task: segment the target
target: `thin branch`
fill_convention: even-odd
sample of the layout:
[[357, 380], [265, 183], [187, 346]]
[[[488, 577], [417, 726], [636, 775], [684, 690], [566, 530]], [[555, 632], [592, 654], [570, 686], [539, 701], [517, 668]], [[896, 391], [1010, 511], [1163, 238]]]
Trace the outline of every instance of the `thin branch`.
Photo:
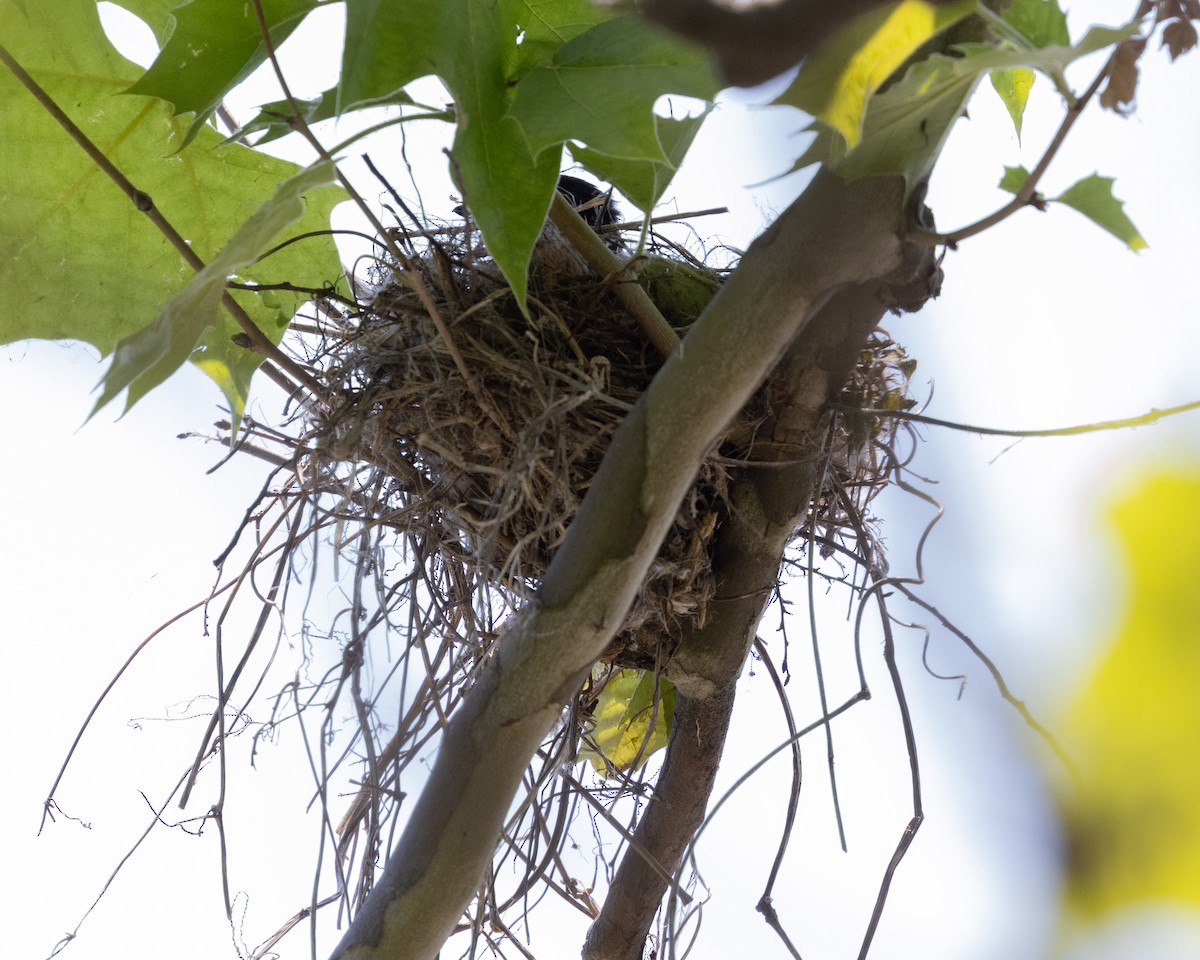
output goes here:
[[259, 26], [261, 38], [268, 58], [291, 112], [291, 125], [309, 143], [320, 158], [330, 163], [339, 182], [376, 231], [377, 241], [382, 244], [403, 268], [399, 276], [417, 296], [447, 347], [458, 370], [489, 416], [495, 417], [494, 404], [485, 399], [477, 379], [467, 365], [430, 293], [429, 289], [390, 233], [337, 165], [333, 157], [308, 126], [283, 74], [260, 0], [251, 0]]
[[606, 277], [613, 277], [616, 281], [613, 286], [614, 292], [634, 317], [656, 349], [665, 357], [669, 357], [679, 344], [680, 339], [643, 288], [637, 282], [622, 278], [621, 273], [626, 267], [605, 244], [559, 191], [555, 189], [550, 210], [550, 219], [597, 272]]
[[792, 782], [784, 828], [767, 882], [756, 908], [764, 917], [765, 921], [778, 935], [793, 958], [801, 960], [800, 955], [785, 931], [774, 907], [771, 895], [789, 843], [797, 812], [802, 779], [802, 757], [795, 719], [780, 676], [762, 640], [756, 636], [753, 646], [767, 670], [777, 693], [792, 743]]
[[[814, 539], [810, 537], [807, 552], [806, 586], [808, 597], [809, 622], [815, 678], [817, 683], [819, 703], [822, 714], [828, 714], [828, 700], [820, 650], [815, 591], [816, 573]], [[832, 726], [827, 723], [825, 728], [828, 769], [832, 802], [840, 846], [843, 852], [848, 851], [844, 823], [841, 810], [835, 766], [835, 753]], [[819, 495], [813, 495], [809, 511], [809, 521], [813, 533], [817, 530], [818, 519]], [[820, 474], [813, 491], [820, 491], [825, 488], [829, 469], [829, 459], [824, 457]], [[830, 431], [835, 429], [831, 422]]]
[[1149, 425], [1168, 417], [1200, 409], [1200, 399], [1164, 409], [1154, 408], [1138, 416], [1065, 427], [1021, 430], [987, 427], [954, 422], [905, 411], [881, 409], [840, 407], [844, 410], [868, 416], [886, 417], [982, 435], [1033, 438], [1071, 436], [1103, 431], [1131, 428]]
[[932, 245], [943, 245], [953, 248], [960, 242], [993, 227], [1021, 209], [1030, 205], [1041, 207], [1045, 202], [1037, 192], [1037, 186], [1061, 147], [1070, 131], [1107, 76], [1116, 55], [1114, 51], [1081, 97], [1070, 103], [1063, 120], [1039, 161], [1017, 193], [1013, 200], [998, 210], [974, 223], [949, 233], [917, 230], [908, 234], [907, 239]]
[[1034, 717], [1024, 702], [1013, 694], [998, 667], [971, 638], [940, 612], [938, 608], [921, 598], [905, 584], [897, 583], [896, 589], [910, 600], [937, 618], [944, 628], [956, 636], [984, 666], [992, 677], [1002, 698], [1013, 707], [1029, 727], [1042, 738], [1062, 764], [1073, 776], [1077, 773], [1075, 765], [1050, 731]]
[[868, 925], [858, 955], [858, 960], [865, 960], [878, 927], [894, 875], [912, 843], [924, 819], [919, 766], [915, 734], [904, 688], [895, 655], [895, 642], [883, 591], [876, 590], [873, 595], [879, 610], [884, 634], [884, 658], [898, 706], [909, 761], [913, 814], [903, 831], [884, 873]]

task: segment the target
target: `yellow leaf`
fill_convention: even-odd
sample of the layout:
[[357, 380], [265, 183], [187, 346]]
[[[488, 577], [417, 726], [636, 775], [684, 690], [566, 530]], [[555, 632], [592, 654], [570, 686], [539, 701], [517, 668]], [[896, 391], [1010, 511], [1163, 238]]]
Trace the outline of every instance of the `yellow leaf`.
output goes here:
[[843, 135], [848, 150], [857, 145], [861, 139], [868, 100], [897, 68], [927, 40], [972, 9], [970, 2], [936, 6], [917, 0], [905, 0], [893, 7], [860, 18], [834, 36], [806, 62], [792, 87], [780, 100], [798, 107]]
[[1200, 466], [1145, 476], [1112, 508], [1111, 519], [1127, 567], [1128, 589], [1126, 609], [1112, 647], [1070, 709], [1066, 744], [1079, 773], [1075, 791], [1060, 801], [1068, 840], [1067, 904], [1079, 918], [1093, 918], [1146, 901], [1170, 901], [1200, 908]]
[[[666, 746], [674, 710], [675, 690], [671, 682], [648, 671], [623, 669], [609, 679], [600, 695], [593, 717], [593, 726], [589, 738], [596, 748], [586, 746], [580, 749], [578, 758], [589, 760], [598, 773], [604, 774], [611, 769], [624, 772], [642, 764], [650, 755]], [[656, 681], [658, 685], [658, 697], [654, 696]]]

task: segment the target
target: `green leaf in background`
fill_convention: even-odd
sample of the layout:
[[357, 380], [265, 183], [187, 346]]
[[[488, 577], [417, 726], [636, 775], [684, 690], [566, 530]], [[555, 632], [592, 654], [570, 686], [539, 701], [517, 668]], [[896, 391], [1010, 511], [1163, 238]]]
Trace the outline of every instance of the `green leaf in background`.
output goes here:
[[700, 115], [678, 119], [654, 116], [656, 135], [665, 159], [661, 161], [617, 158], [607, 156], [585, 146], [569, 145], [572, 157], [602, 179], [612, 184], [641, 209], [648, 212], [655, 206], [674, 177], [711, 107]]
[[992, 85], [1006, 108], [1013, 123], [1019, 142], [1022, 129], [1023, 116], [1035, 78], [1033, 71], [1025, 68], [1016, 68], [1012, 69], [992, 71], [990, 77]]
[[975, 9], [975, 4], [969, 0], [938, 7], [916, 0], [907, 0], [901, 3], [883, 7], [854, 21], [825, 42], [804, 63], [794, 81], [774, 103], [794, 106], [840, 133], [847, 147], [853, 148], [861, 139], [868, 101], [884, 82], [927, 40]]
[[[1070, 47], [1070, 38], [1065, 15], [1055, 0], [1014, 0], [1004, 13], [1002, 19], [1008, 30], [1000, 30], [1003, 37], [1020, 48]], [[1026, 67], [992, 71], [990, 77], [993, 87], [1008, 111], [1019, 140], [1021, 135], [1023, 116], [1035, 78], [1034, 72]]]
[[1014, 0], [1002, 16], [1004, 21], [1017, 31], [1027, 46], [1038, 48], [1055, 46], [1070, 47], [1070, 38], [1066, 16], [1056, 0]]
[[1064, 786], [1060, 804], [1068, 841], [1067, 904], [1076, 916], [1092, 919], [1132, 906], [1168, 903], [1200, 908], [1200, 686], [1200, 466], [1191, 464], [1144, 475], [1120, 498], [1110, 513], [1126, 574], [1126, 599], [1113, 644], [1070, 707], [1064, 744], [1078, 771], [1075, 787]]
[[672, 93], [710, 101], [720, 89], [712, 67], [703, 49], [685, 44], [640, 18], [620, 17], [597, 25], [562, 45], [550, 64], [532, 69], [518, 82], [511, 112], [525, 134], [534, 156], [569, 139], [584, 141], [591, 150], [616, 158], [657, 162], [666, 161], [659, 141], [653, 109], [658, 97]]
[[[292, 133], [295, 129], [292, 123], [291, 106], [285, 99], [262, 105], [257, 115], [228, 137], [226, 143], [238, 142], [257, 133], [264, 134], [253, 143], [256, 149], [267, 143]], [[347, 116], [337, 110], [338, 90], [334, 88], [323, 92], [320, 96], [309, 100], [297, 100], [296, 107], [302, 120], [310, 126], [328, 120]], [[387, 106], [411, 107], [416, 105], [408, 94], [400, 90], [377, 100], [361, 105], [361, 108]], [[449, 112], [435, 116], [443, 120], [450, 121], [454, 118]], [[436, 114], [426, 113], [420, 117], [427, 120]], [[331, 152], [337, 151], [327, 145]]]
[[[121, 340], [153, 321], [164, 305], [186, 285], [194, 273], [160, 232], [98, 168], [10, 72], [0, 71], [0, 240], [0, 287], [12, 294], [0, 314], [0, 343], [30, 338], [82, 340], [108, 355]], [[216, 149], [220, 136], [205, 128], [188, 151], [177, 153], [185, 127], [161, 101], [121, 94], [142, 72], [114, 51], [101, 29], [94, 0], [42, 0], [24, 17], [10, 4], [0, 3], [0, 34], [11, 53], [136, 187], [146, 193], [203, 260], [210, 258], [298, 167], [239, 146]], [[318, 287], [341, 279], [341, 265], [331, 239], [319, 238], [292, 245], [242, 273], [243, 279], [266, 283], [285, 279], [300, 286]], [[280, 292], [269, 302], [245, 293], [237, 295], [260, 330], [277, 342], [304, 295]], [[246, 382], [262, 357], [226, 342], [205, 358], [204, 369], [222, 386]], [[298, 233], [327, 229], [330, 209], [345, 196], [338, 189], [326, 188], [311, 194]]]
[[[218, 325], [226, 281], [241, 272], [267, 250], [282, 230], [301, 219], [305, 212], [304, 195], [334, 180], [333, 164], [323, 161], [301, 171], [279, 186], [274, 196], [241, 226], [224, 246], [149, 325], [122, 339], [114, 349], [112, 362], [102, 381], [103, 390], [93, 409], [92, 416], [128, 386], [126, 411], [150, 390], [159, 385], [191, 356], [204, 332]], [[216, 380], [226, 392], [232, 408], [232, 425], [236, 428], [246, 399], [240, 382], [232, 375], [223, 383], [218, 365]], [[197, 360], [203, 370], [214, 359], [203, 349]]]
[[621, 163], [619, 184], [636, 203], [652, 203], [669, 181], [676, 161], [666, 153], [694, 131], [691, 124], [660, 124], [653, 112], [655, 100], [664, 93], [710, 98], [718, 88], [704, 55], [635, 18], [619, 18], [582, 0], [548, 3], [529, 0], [446, 0], [432, 5], [403, 0], [348, 0], [348, 38], [338, 102], [341, 109], [389, 95], [418, 78], [434, 74], [444, 82], [455, 101], [457, 128], [452, 153], [452, 172], [488, 249], [520, 299], [524, 299], [528, 259], [547, 215], [561, 163], [563, 142], [578, 142], [591, 152], [586, 163], [596, 169]]
[[1002, 189], [1015, 195], [1020, 191], [1030, 176], [1030, 172], [1021, 166], [1005, 166], [1004, 174], [998, 186]]
[[[174, 26], [166, 43], [153, 63], [142, 77], [126, 91], [131, 94], [156, 97], [172, 103], [177, 114], [195, 114], [180, 148], [191, 142], [230, 90], [249, 76], [267, 57], [260, 27], [253, 6], [245, 0], [205, 0], [184, 4], [172, 11]], [[280, 45], [316, 5], [316, 0], [262, 0], [263, 14], [270, 28], [273, 45]]]
[[1123, 202], [1115, 198], [1112, 193], [1113, 179], [1094, 174], [1079, 181], [1055, 199], [1079, 212], [1119, 239], [1135, 252], [1145, 249], [1148, 245], [1125, 213]]
[[[589, 761], [597, 772], [603, 775], [612, 770], [625, 772], [641, 765], [651, 755], [666, 746], [669, 736], [676, 698], [675, 688], [668, 680], [649, 671], [624, 669], [612, 676], [605, 685], [598, 699], [591, 737], [599, 749], [584, 748], [579, 751], [579, 759]], [[656, 683], [659, 693], [656, 705]]]

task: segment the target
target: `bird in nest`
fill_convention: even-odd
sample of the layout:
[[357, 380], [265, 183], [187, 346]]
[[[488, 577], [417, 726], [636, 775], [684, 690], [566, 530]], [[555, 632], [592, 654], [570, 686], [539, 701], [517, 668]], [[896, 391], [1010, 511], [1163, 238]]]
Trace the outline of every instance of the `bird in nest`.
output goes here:
[[619, 221], [619, 211], [610, 191], [604, 192], [593, 184], [580, 178], [564, 174], [559, 177], [557, 189], [579, 213], [582, 219], [594, 228], [610, 225]]
[[[619, 222], [620, 214], [618, 206], [612, 196], [612, 190], [604, 191], [589, 181], [563, 173], [558, 179], [557, 190], [577, 211], [585, 222], [595, 230]], [[602, 237], [611, 250], [619, 252], [625, 249], [620, 233], [605, 231]], [[452, 210], [456, 215], [465, 216], [467, 211], [464, 205], [459, 205]]]
[[[620, 256], [628, 251], [619, 232], [601, 229], [619, 221], [619, 211], [610, 190], [604, 191], [589, 181], [562, 173], [557, 184], [557, 190], [576, 210], [582, 219], [600, 235], [607, 247]], [[595, 273], [583, 255], [570, 243], [553, 223], [546, 221], [532, 253], [529, 266], [531, 277], [552, 285], [559, 284], [572, 278], [579, 278]], [[467, 216], [467, 211], [463, 204], [453, 208], [459, 216]]]

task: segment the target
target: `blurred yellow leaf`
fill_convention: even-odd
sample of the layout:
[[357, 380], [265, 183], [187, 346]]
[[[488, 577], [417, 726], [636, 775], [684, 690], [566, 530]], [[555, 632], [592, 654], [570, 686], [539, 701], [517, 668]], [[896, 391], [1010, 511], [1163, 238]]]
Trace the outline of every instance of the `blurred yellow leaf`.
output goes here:
[[1128, 596], [1125, 613], [1111, 648], [1070, 709], [1065, 741], [1079, 768], [1076, 790], [1061, 802], [1068, 843], [1067, 904], [1078, 917], [1091, 918], [1140, 903], [1167, 900], [1200, 908], [1200, 468], [1160, 472], [1143, 478], [1113, 506], [1110, 516], [1126, 566]]
[[917, 0], [906, 0], [860, 17], [834, 35], [806, 60], [793, 84], [776, 102], [795, 106], [841, 133], [849, 149], [860, 142], [868, 100], [897, 68], [927, 40], [971, 11], [975, 5], [967, 0], [937, 7]]

